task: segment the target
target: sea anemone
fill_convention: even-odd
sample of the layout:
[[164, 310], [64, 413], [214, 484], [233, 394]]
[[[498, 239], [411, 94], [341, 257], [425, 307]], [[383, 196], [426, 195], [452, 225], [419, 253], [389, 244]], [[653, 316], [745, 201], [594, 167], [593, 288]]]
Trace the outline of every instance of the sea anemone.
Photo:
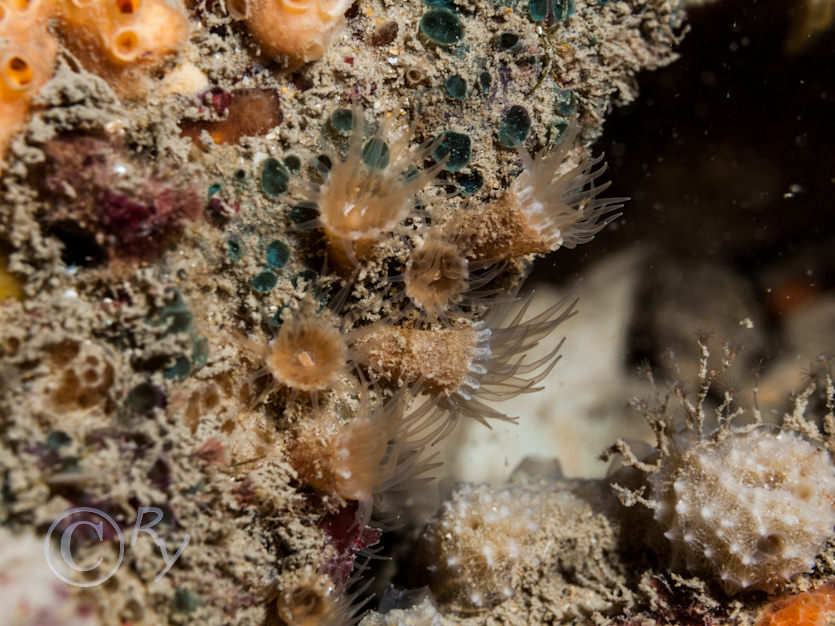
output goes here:
[[417, 384], [436, 401], [440, 409], [471, 417], [488, 426], [488, 419], [516, 421], [483, 402], [510, 400], [522, 393], [530, 393], [541, 389], [535, 386], [546, 377], [559, 359], [559, 351], [564, 340], [558, 341], [550, 352], [539, 359], [528, 361], [525, 354], [575, 313], [576, 300], [563, 299], [527, 321], [523, 320], [532, 300], [528, 298], [519, 311], [507, 325], [499, 325], [507, 310], [506, 306], [499, 306], [483, 321], [456, 328], [420, 329], [394, 326], [386, 323], [378, 323], [357, 334], [352, 346], [357, 358], [373, 375], [396, 383]]
[[445, 314], [455, 302], [460, 300], [467, 288], [469, 275], [469, 263], [456, 247], [440, 239], [426, 241], [421, 247], [412, 252], [404, 272], [405, 292], [412, 302], [423, 310], [438, 316]]
[[404, 282], [404, 292], [412, 306], [416, 308], [429, 320], [438, 319], [447, 321], [451, 313], [463, 307], [485, 304], [502, 289], [482, 289], [502, 271], [506, 264], [483, 261], [470, 262], [456, 246], [441, 237], [429, 235], [410, 255], [403, 274], [392, 278], [394, 282], [400, 281]]
[[584, 152], [578, 164], [565, 171], [563, 165], [567, 160], [579, 131], [575, 121], [568, 128], [555, 148], [543, 156], [535, 158], [522, 148], [519, 152], [524, 168], [507, 190], [498, 200], [455, 217], [445, 225], [448, 235], [465, 253], [470, 259], [501, 258], [514, 258], [532, 254], [546, 254], [562, 247], [572, 248], [593, 239], [594, 235], [620, 215], [612, 212], [621, 207], [626, 198], [598, 198], [610, 183], [596, 185], [597, 181], [606, 170], [606, 164], [597, 167], [603, 156], [592, 158]]
[[326, 180], [321, 184], [313, 184], [304, 192], [298, 194], [300, 203], [318, 209], [319, 219], [309, 224], [321, 227], [327, 239], [329, 262], [338, 269], [349, 271], [371, 256], [374, 246], [393, 231], [409, 214], [412, 209], [414, 196], [438, 173], [445, 163], [444, 159], [421, 172], [417, 167], [432, 153], [435, 143], [428, 143], [415, 150], [409, 150], [410, 132], [403, 132], [392, 140], [391, 131], [396, 116], [392, 115], [385, 119], [375, 134], [366, 140], [366, 125], [361, 109], [354, 107], [352, 118], [352, 128], [345, 157], [334, 161], [333, 166], [325, 174]]
[[302, 481], [319, 491], [358, 503], [357, 520], [361, 525], [369, 522], [375, 500], [384, 493], [401, 490], [434, 466], [421, 454], [426, 445], [435, 439], [439, 431], [434, 419], [430, 422], [425, 411], [407, 412], [412, 393], [403, 389], [384, 400], [379, 392], [366, 384], [355, 396], [334, 403], [325, 410], [320, 410], [295, 424], [288, 442], [289, 459]]
[[293, 405], [299, 392], [308, 395], [314, 407], [319, 406], [319, 394], [332, 390], [346, 390], [346, 380], [350, 375], [350, 351], [335, 319], [329, 312], [311, 313], [312, 304], [307, 303], [281, 324], [277, 334], [262, 352], [264, 356], [264, 367], [254, 374], [252, 378], [259, 378], [268, 373], [271, 379], [262, 397], [281, 387], [287, 388], [291, 393], [287, 405]]
[[[334, 583], [327, 574], [314, 572], [309, 568], [305, 568], [298, 572], [294, 572], [291, 583], [285, 585], [278, 593], [276, 599], [276, 608], [282, 623], [292, 626], [345, 626], [357, 623], [364, 601], [357, 602], [357, 597], [362, 594], [364, 587], [355, 592], [347, 594]], [[356, 579], [352, 576], [351, 581]]]
[[[321, 491], [370, 505], [377, 485], [383, 474], [379, 469], [386, 455], [387, 447], [403, 415], [403, 405], [398, 399], [373, 405], [367, 393], [360, 393], [356, 408], [352, 409], [343, 404], [340, 411], [321, 411], [299, 424], [289, 445], [291, 462], [304, 482]], [[337, 412], [346, 415], [349, 421], [343, 423], [336, 417]]]

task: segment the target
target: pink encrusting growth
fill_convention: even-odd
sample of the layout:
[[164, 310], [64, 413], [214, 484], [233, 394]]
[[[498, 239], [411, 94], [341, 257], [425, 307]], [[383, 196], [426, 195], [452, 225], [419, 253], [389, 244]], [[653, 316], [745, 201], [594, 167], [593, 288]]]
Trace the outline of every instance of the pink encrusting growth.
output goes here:
[[198, 180], [187, 180], [183, 175], [175, 176], [165, 174], [165, 162], [151, 164], [139, 159], [118, 142], [92, 135], [63, 135], [50, 140], [44, 147], [44, 174], [39, 182], [43, 196], [50, 203], [41, 218], [47, 229], [56, 230], [67, 224], [105, 248], [110, 259], [146, 258], [162, 251], [180, 237], [187, 222], [197, 220], [203, 213], [203, 203]]
[[367, 390], [360, 395], [356, 409], [344, 406], [342, 412], [351, 420], [346, 423], [340, 423], [331, 411], [318, 412], [299, 424], [289, 444], [289, 456], [291, 463], [304, 481], [318, 490], [362, 503], [362, 508], [368, 511], [377, 488], [388, 470], [384, 467], [389, 443], [394, 437], [402, 419], [404, 406], [401, 398], [397, 397], [387, 402], [372, 403]]
[[375, 244], [395, 230], [399, 223], [407, 217], [413, 208], [414, 196], [438, 173], [445, 163], [444, 159], [421, 172], [418, 167], [431, 153], [435, 143], [428, 143], [414, 150], [408, 148], [412, 133], [404, 131], [396, 138], [390, 137], [396, 115], [386, 118], [376, 133], [366, 140], [365, 131], [366, 125], [361, 109], [355, 108], [353, 112], [353, 127], [346, 154], [343, 159], [336, 158], [323, 183], [313, 184], [300, 194], [302, 203], [314, 204], [320, 213], [317, 224], [323, 230], [327, 240], [329, 263], [342, 271], [349, 270], [371, 256]]
[[608, 188], [610, 183], [596, 184], [606, 169], [606, 164], [598, 166], [603, 156], [592, 158], [584, 150], [578, 163], [566, 171], [562, 166], [568, 160], [579, 130], [574, 122], [565, 132], [559, 144], [545, 155], [535, 158], [524, 149], [520, 150], [523, 169], [503, 195], [496, 201], [453, 217], [445, 226], [449, 236], [470, 259], [508, 259], [533, 254], [547, 254], [562, 247], [571, 248], [589, 241], [603, 228], [620, 214], [614, 213], [626, 198], [598, 198], [600, 194]]

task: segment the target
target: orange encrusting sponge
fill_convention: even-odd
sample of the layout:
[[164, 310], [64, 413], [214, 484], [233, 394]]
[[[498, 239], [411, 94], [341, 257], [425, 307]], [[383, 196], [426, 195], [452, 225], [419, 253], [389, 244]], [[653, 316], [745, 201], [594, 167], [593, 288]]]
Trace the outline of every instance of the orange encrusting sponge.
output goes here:
[[190, 28], [184, 12], [162, 0], [0, 0], [0, 160], [4, 157], [11, 139], [25, 121], [32, 97], [52, 76], [58, 52], [58, 43], [46, 26], [57, 17], [56, 30], [65, 45], [87, 70], [106, 79], [121, 96], [134, 97], [146, 92], [152, 84], [150, 74], [187, 43]]
[[49, 0], [53, 5], [55, 14], [59, 19], [59, 30], [64, 36], [64, 43], [80, 61], [85, 69], [102, 77], [122, 96], [137, 96], [147, 91], [150, 83], [150, 71], [162, 65], [169, 56], [179, 51], [187, 41], [190, 30], [185, 13], [161, 0]]
[[757, 623], [757, 626], [827, 626], [835, 617], [835, 584], [830, 583], [818, 589], [777, 599], [769, 605]]
[[57, 53], [57, 43], [47, 30], [42, 0], [0, 0], [0, 160], [4, 156], [9, 143], [25, 119], [31, 98], [52, 75]]
[[243, 15], [249, 29], [263, 50], [267, 55], [287, 58], [292, 68], [320, 58], [324, 55], [330, 43], [339, 31], [344, 21], [344, 14], [352, 4], [352, 0], [245, 0]]

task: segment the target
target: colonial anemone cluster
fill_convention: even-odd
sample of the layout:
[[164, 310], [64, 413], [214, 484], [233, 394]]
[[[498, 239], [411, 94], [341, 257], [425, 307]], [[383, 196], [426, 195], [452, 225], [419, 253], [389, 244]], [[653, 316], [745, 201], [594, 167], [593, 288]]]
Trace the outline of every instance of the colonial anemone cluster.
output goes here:
[[[300, 235], [323, 241], [326, 250], [325, 275], [342, 288], [326, 305], [310, 291], [284, 311], [278, 332], [261, 351], [262, 367], [253, 376], [266, 378], [266, 393], [283, 403], [288, 422], [290, 458], [302, 481], [322, 492], [357, 501], [365, 523], [378, 495], [418, 478], [430, 466], [422, 452], [450, 432], [461, 415], [489, 426], [491, 420], [516, 421], [499, 407], [502, 402], [535, 390], [557, 363], [562, 340], [552, 338], [557, 328], [575, 313], [576, 300], [569, 296], [531, 315], [531, 298], [516, 297], [531, 259], [536, 254], [589, 240], [620, 202], [597, 199], [600, 188], [590, 187], [601, 172], [581, 147], [578, 151], [574, 126], [552, 153], [521, 157], [529, 167], [499, 200], [449, 216], [426, 188], [447, 161], [443, 157], [424, 167], [437, 146], [432, 141], [410, 149], [414, 130], [400, 120], [404, 111], [390, 113], [376, 129], [360, 107], [353, 107], [350, 135], [341, 154], [335, 154], [319, 182], [300, 182], [291, 190], [292, 202], [318, 217], [299, 222]], [[497, 217], [487, 227], [526, 233], [535, 244], [519, 248], [473, 248], [476, 209]], [[574, 151], [581, 155], [562, 175], [557, 171]], [[536, 359], [529, 355], [539, 345], [548, 346]], [[375, 288], [385, 297], [368, 298]]]

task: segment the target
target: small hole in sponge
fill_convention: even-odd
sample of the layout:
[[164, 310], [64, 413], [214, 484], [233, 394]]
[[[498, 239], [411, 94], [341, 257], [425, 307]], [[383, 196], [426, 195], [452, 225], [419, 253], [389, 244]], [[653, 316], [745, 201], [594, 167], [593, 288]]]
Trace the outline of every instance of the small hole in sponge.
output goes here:
[[760, 538], [756, 543], [756, 549], [760, 552], [767, 556], [779, 556], [783, 551], [785, 543], [781, 536], [775, 534], [771, 534]]
[[116, 0], [116, 4], [118, 9], [120, 13], [125, 14], [133, 14], [139, 9], [140, 5], [140, 0]]
[[203, 398], [203, 402], [204, 406], [207, 410], [211, 410], [217, 407], [220, 403], [220, 398], [218, 393], [216, 389], [210, 388], [204, 392]]
[[114, 45], [114, 52], [121, 60], [128, 61], [132, 60], [138, 53], [139, 45], [139, 38], [136, 32], [131, 29], [124, 29], [115, 36], [113, 41]]
[[76, 399], [77, 405], [82, 409], [89, 409], [99, 403], [100, 396], [92, 390], [88, 389], [84, 389], [81, 393], [79, 393]]
[[80, 386], [80, 382], [76, 376], [72, 371], [65, 371], [61, 383], [52, 396], [52, 400], [55, 405], [62, 408], [70, 407], [76, 403], [78, 396], [78, 390]]
[[79, 354], [80, 348], [79, 344], [73, 340], [65, 340], [49, 347], [48, 350], [53, 363], [60, 367], [65, 365]]
[[811, 487], [807, 484], [800, 484], [794, 490], [796, 497], [802, 500], [808, 500], [812, 497], [813, 491]]
[[21, 89], [26, 88], [33, 81], [34, 73], [28, 62], [20, 56], [12, 56], [7, 62], [4, 73], [8, 83], [11, 87]]
[[84, 383], [91, 386], [95, 385], [99, 383], [101, 378], [97, 370], [91, 368], [83, 371], [82, 378]]
[[195, 391], [191, 395], [188, 401], [185, 413], [185, 422], [191, 433], [194, 434], [197, 428], [200, 415], [199, 398], [199, 393]]

